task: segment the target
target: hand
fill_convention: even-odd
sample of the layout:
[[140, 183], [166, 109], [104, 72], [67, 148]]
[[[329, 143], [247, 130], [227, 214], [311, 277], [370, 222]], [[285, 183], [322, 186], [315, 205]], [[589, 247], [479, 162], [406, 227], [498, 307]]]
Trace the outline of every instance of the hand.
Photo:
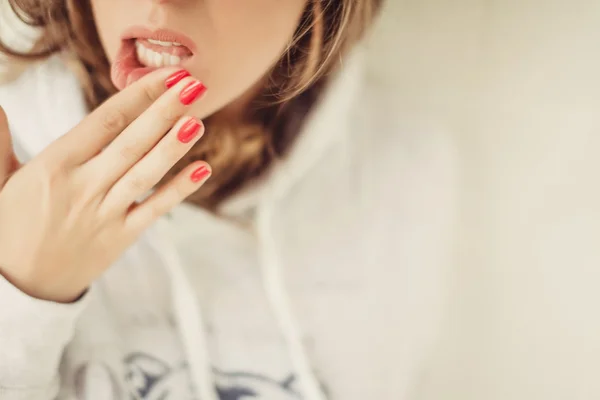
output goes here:
[[[6, 116], [0, 107], [0, 273], [14, 285], [30, 296], [55, 302], [71, 302], [78, 298], [94, 280], [108, 268], [155, 221], [198, 189], [212, 173], [205, 162], [194, 162], [173, 179], [140, 203], [135, 202], [148, 193], [191, 148], [203, 133], [203, 124], [194, 118], [183, 116], [187, 106], [203, 94], [203, 87], [197, 80], [171, 69], [161, 69], [143, 78], [112, 98], [82, 121], [79, 125], [45, 149], [42, 153], [24, 166], [19, 165], [13, 153]], [[164, 84], [168, 80], [171, 90]]]

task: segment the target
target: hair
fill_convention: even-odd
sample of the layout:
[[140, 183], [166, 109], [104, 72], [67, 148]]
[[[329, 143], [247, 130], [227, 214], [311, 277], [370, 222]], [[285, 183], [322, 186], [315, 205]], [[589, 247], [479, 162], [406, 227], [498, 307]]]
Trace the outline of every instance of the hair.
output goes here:
[[[266, 171], [275, 159], [284, 156], [301, 129], [302, 118], [317, 101], [331, 74], [339, 66], [339, 61], [353, 45], [361, 39], [371, 25], [383, 0], [307, 0], [307, 6], [291, 42], [279, 61], [269, 71], [267, 84], [248, 111], [247, 122], [242, 126], [233, 127], [211, 118], [206, 119], [205, 126], [214, 134], [206, 135], [167, 175], [161, 184], [170, 179], [191, 162], [197, 160], [206, 160], [213, 168], [213, 175], [203, 188], [189, 197], [187, 201], [214, 210], [223, 200]], [[25, 23], [43, 29], [41, 38], [29, 53], [20, 53], [0, 43], [0, 51], [18, 61], [40, 60], [56, 53], [63, 54], [75, 70], [81, 82], [89, 108], [94, 109], [117, 91], [110, 79], [110, 66], [102, 47], [95, 25], [89, 22], [94, 20], [89, 0], [8, 0], [11, 6]]]

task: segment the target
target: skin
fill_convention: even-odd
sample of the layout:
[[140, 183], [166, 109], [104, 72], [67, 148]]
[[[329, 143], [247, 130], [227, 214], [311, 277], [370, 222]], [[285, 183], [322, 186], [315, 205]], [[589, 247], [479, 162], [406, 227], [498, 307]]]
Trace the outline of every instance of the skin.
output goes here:
[[148, 75], [113, 97], [23, 167], [17, 164], [11, 144], [7, 118], [0, 107], [0, 221], [0, 274], [24, 293], [40, 299], [67, 303], [75, 300], [155, 221], [199, 188], [210, 176], [210, 167], [201, 161], [192, 163], [166, 185], [139, 204], [135, 201], [147, 193], [202, 136], [202, 124], [198, 122], [193, 140], [180, 141], [182, 127], [192, 119], [187, 113], [191, 106], [182, 103], [180, 96], [183, 88], [195, 81], [192, 77], [185, 78], [167, 91], [164, 82], [177, 68], [165, 68]]
[[279, 60], [293, 36], [308, 0], [95, 0], [91, 0], [99, 36], [109, 59], [112, 63], [121, 45], [121, 36], [125, 30], [134, 25], [140, 25], [152, 29], [172, 29], [191, 38], [197, 47], [197, 55], [182, 65], [209, 88], [209, 94], [204, 101], [192, 108], [191, 113], [200, 118], [204, 118], [218, 111], [232, 119], [241, 115], [248, 101], [260, 86], [263, 79], [275, 62]]
[[[193, 162], [167, 184], [140, 203], [136, 201], [149, 192], [202, 136], [204, 129], [199, 119], [219, 111], [234, 117], [242, 112], [246, 100], [260, 84], [274, 62], [281, 56], [296, 28], [307, 0], [182, 0], [176, 1], [92, 0], [98, 27], [108, 58], [113, 61], [122, 44], [121, 34], [132, 25], [144, 25], [151, 29], [174, 29], [193, 38], [198, 52], [184, 67], [193, 75], [184, 77], [167, 90], [166, 82], [182, 68], [174, 67], [161, 68], [133, 83], [99, 107], [74, 128], [25, 165], [18, 164], [13, 151], [7, 117], [0, 106], [0, 222], [0, 274], [24, 293], [40, 299], [67, 303], [76, 300], [149, 226], [199, 188], [210, 176], [210, 166], [200, 161]], [[199, 86], [198, 77], [213, 91], [211, 96], [196, 96], [187, 102], [184, 87]], [[190, 136], [190, 124], [196, 127]]]

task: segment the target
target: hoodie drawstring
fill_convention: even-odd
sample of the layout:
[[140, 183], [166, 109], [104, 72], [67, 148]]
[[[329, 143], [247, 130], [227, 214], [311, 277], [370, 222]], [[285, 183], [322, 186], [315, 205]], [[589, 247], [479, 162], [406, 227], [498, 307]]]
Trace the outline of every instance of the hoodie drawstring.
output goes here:
[[260, 260], [264, 285], [268, 299], [274, 315], [277, 320], [288, 349], [294, 371], [297, 375], [300, 390], [305, 400], [326, 400], [325, 396], [311, 366], [308, 354], [303, 344], [299, 327], [293, 316], [291, 303], [286, 291], [283, 277], [276, 251], [277, 247], [269, 225], [271, 221], [271, 215], [268, 207], [260, 207], [257, 214], [257, 229], [261, 245]]
[[185, 273], [178, 251], [174, 246], [168, 234], [167, 220], [160, 219], [156, 225], [158, 237], [152, 237], [154, 246], [160, 250], [171, 278], [173, 305], [175, 316], [181, 336], [184, 350], [186, 354], [192, 381], [201, 400], [219, 400], [219, 396], [216, 390], [208, 348], [208, 341], [205, 329], [205, 322], [199, 305], [193, 289]]
[[[188, 361], [191, 377], [197, 392], [202, 400], [218, 400], [208, 349], [208, 344], [202, 312], [190, 283], [185, 274], [179, 254], [170, 239], [166, 219], [160, 219], [155, 226], [157, 236], [149, 235], [153, 245], [159, 250], [171, 278], [171, 285], [173, 289], [173, 306], [183, 345]], [[261, 246], [261, 261], [263, 279], [267, 297], [288, 348], [293, 368], [298, 377], [299, 386], [305, 400], [325, 400], [326, 398], [311, 367], [308, 355], [302, 341], [300, 331], [292, 313], [290, 301], [285, 289], [276, 251], [275, 242], [270, 230], [271, 217], [268, 207], [259, 209], [257, 217], [257, 225]]]

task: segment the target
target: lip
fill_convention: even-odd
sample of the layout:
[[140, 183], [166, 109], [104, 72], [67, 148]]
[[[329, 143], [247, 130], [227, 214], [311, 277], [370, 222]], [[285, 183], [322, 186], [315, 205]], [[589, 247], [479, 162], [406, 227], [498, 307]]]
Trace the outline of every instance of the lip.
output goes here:
[[180, 33], [166, 29], [152, 30], [142, 26], [133, 26], [125, 31], [121, 37], [122, 40], [121, 47], [111, 67], [111, 80], [118, 90], [122, 90], [145, 75], [157, 69], [141, 65], [137, 58], [134, 39], [148, 39], [172, 42], [177, 42], [186, 47], [192, 54], [190, 58], [193, 57], [196, 51], [196, 45], [190, 38]]
[[197, 49], [193, 40], [187, 36], [181, 33], [172, 30], [166, 29], [151, 30], [151, 29], [141, 26], [132, 26], [123, 33], [122, 40], [141, 39], [147, 39], [179, 43], [188, 48], [193, 55]]

